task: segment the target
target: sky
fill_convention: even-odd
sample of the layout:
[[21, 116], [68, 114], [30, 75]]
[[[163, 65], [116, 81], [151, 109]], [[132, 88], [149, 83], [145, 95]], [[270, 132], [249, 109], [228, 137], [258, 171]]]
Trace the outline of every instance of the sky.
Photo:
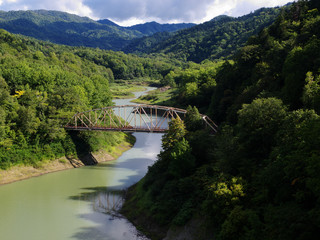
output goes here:
[[6, 11], [15, 10], [36, 10], [40, 9], [51, 10], [56, 10], [89, 17], [95, 20], [102, 19], [108, 19], [122, 26], [126, 26], [153, 21], [161, 23], [200, 23], [211, 20], [213, 18], [220, 15], [226, 15], [236, 17], [244, 15], [262, 7], [269, 7], [282, 6], [289, 2], [293, 2], [295, 0], [0, 0], [0, 10]]

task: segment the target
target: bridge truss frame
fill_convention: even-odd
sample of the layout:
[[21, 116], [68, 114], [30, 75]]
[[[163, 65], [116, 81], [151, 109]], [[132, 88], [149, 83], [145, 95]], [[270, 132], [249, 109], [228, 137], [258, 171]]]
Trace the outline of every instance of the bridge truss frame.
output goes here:
[[[165, 133], [168, 129], [167, 123], [173, 119], [177, 118], [184, 119], [187, 112], [186, 110], [177, 108], [155, 105], [138, 105], [127, 105], [113, 106], [90, 110], [91, 111], [80, 112], [74, 115], [71, 119], [64, 127], [67, 130], [84, 130], [107, 131], [143, 132]], [[218, 127], [208, 116], [201, 114], [201, 117], [205, 127], [209, 128], [210, 131], [217, 132]]]

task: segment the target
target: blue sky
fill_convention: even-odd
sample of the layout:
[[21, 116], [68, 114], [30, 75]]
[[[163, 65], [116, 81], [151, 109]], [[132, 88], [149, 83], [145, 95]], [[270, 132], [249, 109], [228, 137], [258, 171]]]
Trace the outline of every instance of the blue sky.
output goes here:
[[169, 23], [186, 22], [201, 23], [210, 20], [215, 17], [223, 14], [236, 17], [244, 15], [262, 7], [270, 7], [281, 6], [294, 0], [0, 0], [0, 9], [5, 11], [14, 10], [35, 10], [40, 9], [64, 11], [82, 16], [86, 16], [96, 20], [101, 19], [109, 19], [121, 25], [125, 26], [152, 21], [156, 21], [162, 23]]

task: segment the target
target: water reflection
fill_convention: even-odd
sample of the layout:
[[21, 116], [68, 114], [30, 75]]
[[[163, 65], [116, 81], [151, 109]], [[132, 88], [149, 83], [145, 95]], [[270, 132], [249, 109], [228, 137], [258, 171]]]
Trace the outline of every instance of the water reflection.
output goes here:
[[69, 197], [71, 200], [84, 201], [90, 203], [94, 212], [81, 214], [78, 217], [97, 224], [95, 226], [82, 228], [72, 236], [72, 238], [81, 240], [88, 239], [96, 240], [109, 239], [117, 239], [140, 240], [149, 240], [141, 233], [118, 212], [122, 205], [123, 204], [125, 191], [114, 188], [99, 186], [101, 187], [96, 187], [84, 188], [82, 193], [78, 195]]
[[113, 217], [118, 217], [122, 218], [122, 217], [118, 212], [120, 209], [123, 203], [124, 199], [125, 190], [121, 190], [109, 188], [101, 186], [102, 187], [96, 187], [84, 188], [85, 192], [83, 192], [78, 195], [74, 196], [70, 196], [70, 199], [91, 202], [92, 204], [93, 210], [96, 212], [105, 213], [110, 215]]

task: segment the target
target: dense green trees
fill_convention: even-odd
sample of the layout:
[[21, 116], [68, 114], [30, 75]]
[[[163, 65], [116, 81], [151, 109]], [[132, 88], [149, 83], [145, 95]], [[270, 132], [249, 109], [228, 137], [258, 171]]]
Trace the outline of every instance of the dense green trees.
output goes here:
[[189, 63], [188, 68], [182, 70], [178, 69], [174, 71], [170, 71], [163, 79], [161, 83], [165, 85], [169, 85], [173, 87], [177, 87], [176, 96], [176, 104], [186, 107], [189, 105], [194, 105], [200, 108], [203, 106], [206, 106], [210, 104], [212, 94], [216, 85], [215, 77], [216, 79], [217, 70], [221, 64], [221, 62], [217, 63], [208, 61], [205, 61], [201, 64]]
[[[197, 112], [193, 107], [188, 107], [190, 115], [185, 120], [187, 134], [171, 149], [164, 149], [155, 165], [150, 168], [148, 173], [135, 189], [137, 194], [135, 199], [137, 214], [145, 213], [150, 219], [159, 223], [166, 229], [171, 228], [171, 233], [175, 231], [176, 226], [192, 226], [193, 236], [198, 239], [274, 239], [317, 239], [320, 227], [319, 222], [320, 179], [318, 174], [320, 159], [319, 143], [320, 139], [319, 90], [320, 52], [318, 48], [319, 26], [319, 4], [315, 1], [298, 1], [292, 5], [288, 11], [283, 11], [275, 23], [260, 32], [257, 36], [250, 38], [248, 42], [232, 60], [215, 67], [209, 79], [198, 73], [211, 68], [202, 66], [203, 70], [193, 66], [184, 72], [173, 71], [163, 79], [180, 86], [176, 96], [177, 102], [185, 106], [191, 103], [197, 104], [203, 111], [208, 110], [213, 120], [218, 120], [220, 124], [218, 133], [214, 136], [209, 136], [204, 132], [193, 127], [197, 119]], [[201, 100], [201, 83], [204, 78], [204, 83], [215, 81], [207, 95], [210, 99], [209, 103]], [[176, 168], [175, 163], [180, 164], [180, 169]], [[180, 173], [183, 168], [185, 174]], [[127, 207], [133, 203], [129, 201]]]
[[[76, 155], [76, 149], [72, 140], [62, 127], [71, 116], [78, 112], [101, 107], [109, 106], [111, 102], [111, 95], [109, 89], [109, 82], [113, 82], [115, 78], [129, 79], [142, 77], [147, 78], [156, 78], [160, 79], [180, 64], [161, 57], [141, 58], [131, 55], [96, 49], [76, 48], [55, 45], [47, 42], [42, 42], [10, 34], [0, 29], [0, 168], [5, 168], [22, 163], [36, 165], [38, 161], [57, 158], [66, 155]], [[83, 143], [89, 144], [91, 150], [101, 147], [106, 147], [103, 142], [111, 145], [118, 141], [120, 134], [94, 134], [87, 136], [82, 132], [80, 135], [85, 139]]]
[[257, 97], [276, 97], [282, 99], [286, 105], [288, 103], [290, 109], [297, 109], [309, 106], [313, 100], [307, 97], [307, 92], [311, 93], [310, 87], [316, 90], [316, 79], [319, 69], [319, 44], [317, 38], [319, 36], [318, 23], [319, 14], [318, 10], [312, 7], [309, 9], [304, 1], [300, 1], [292, 5], [291, 11], [284, 11], [274, 24], [260, 32], [259, 35], [251, 38], [248, 43], [236, 56], [233, 63], [226, 62], [221, 68], [216, 76], [217, 87], [214, 92], [210, 109], [212, 116], [217, 116], [218, 121], [222, 121], [226, 119], [234, 121], [236, 118], [236, 113], [241, 107], [242, 103], [249, 103]]
[[96, 49], [95, 50], [87, 48], [76, 48], [73, 53], [80, 57], [95, 63], [106, 68], [110, 68], [112, 72], [115, 79], [125, 79], [125, 80], [137, 78], [148, 78], [161, 80], [165, 76], [171, 71], [179, 67], [184, 68], [186, 64], [174, 59], [169, 59], [168, 57], [159, 55], [155, 56], [150, 55], [143, 58], [135, 55], [127, 55], [122, 52], [118, 52], [108, 51]]
[[[0, 104], [1, 114], [0, 167], [5, 168], [18, 163], [35, 164], [40, 160], [57, 158], [67, 154], [76, 154], [73, 143], [61, 126], [77, 111], [82, 111], [95, 106], [111, 105], [111, 99], [108, 84], [113, 78], [107, 78], [110, 70], [102, 68], [92, 63], [81, 59], [74, 54], [65, 52], [63, 47], [58, 47], [50, 44], [46, 44], [20, 38], [1, 30], [0, 44], [1, 50], [0, 63], [0, 74], [1, 96]], [[58, 53], [57, 49], [64, 52]]]
[[[239, 111], [239, 123], [230, 129], [224, 131], [218, 136], [215, 156], [218, 162], [218, 166], [228, 166], [221, 169], [224, 174], [241, 177], [245, 184], [245, 196], [240, 204], [242, 212], [237, 214], [250, 214], [242, 222], [250, 221], [250, 215], [255, 217], [257, 222], [248, 229], [245, 224], [240, 230], [245, 240], [253, 232], [262, 239], [315, 239], [319, 226], [314, 218], [308, 216], [318, 210], [319, 206], [315, 203], [319, 197], [315, 191], [319, 182], [318, 177], [308, 170], [317, 167], [312, 160], [320, 158], [316, 145], [319, 140], [319, 116], [310, 110], [287, 111], [281, 102], [274, 103], [275, 99], [268, 99], [257, 99]], [[231, 210], [223, 225], [228, 225], [229, 231], [239, 226], [237, 222], [228, 220], [233, 217], [237, 218]], [[223, 143], [228, 139], [231, 146], [226, 147]], [[228, 150], [232, 148], [235, 153], [231, 154]], [[308, 185], [309, 180], [316, 185]], [[226, 234], [222, 225], [222, 234]], [[232, 230], [227, 236], [232, 236]], [[311, 128], [315, 131], [310, 133]], [[264, 103], [257, 108], [260, 103]], [[221, 239], [231, 239], [225, 237]]]
[[59, 44], [63, 44], [73, 46], [81, 46], [113, 50], [118, 51], [123, 50], [132, 40], [160, 32], [172, 32], [192, 26], [196, 24], [159, 24], [154, 22], [136, 25], [131, 27], [122, 27], [106, 19], [105, 20], [95, 21], [86, 17], [80, 17], [76, 15], [57, 11], [37, 10], [29, 11], [11, 11], [7, 12], [3, 11], [0, 12], [0, 27], [12, 33], [20, 34], [41, 40], [48, 41]]
[[273, 9], [262, 8], [250, 14], [238, 18], [234, 18], [226, 16], [219, 16], [207, 22], [194, 27], [182, 30], [171, 36], [167, 34], [159, 34], [135, 40], [126, 49], [126, 51], [135, 52], [139, 51], [146, 53], [164, 53], [184, 61], [191, 61], [199, 63], [206, 59], [215, 60], [222, 58], [227, 58], [233, 55], [238, 49], [238, 48], [243, 46], [250, 36], [256, 34], [264, 28], [272, 23], [280, 12], [280, 8], [271, 8]]
[[[320, 117], [312, 110], [303, 110], [289, 111], [280, 100], [273, 98], [263, 98], [254, 100], [251, 104], [244, 105], [238, 112], [239, 122], [234, 125], [224, 125], [216, 136], [210, 138], [205, 132], [199, 131], [188, 132], [167, 147], [167, 139], [176, 134], [180, 135], [182, 127], [180, 122], [175, 121], [171, 124], [170, 133], [164, 135], [164, 150], [159, 156], [158, 160], [149, 170], [147, 175], [136, 187], [135, 214], [140, 215], [143, 211], [152, 220], [163, 226], [178, 226], [186, 224], [192, 217], [198, 219], [200, 226], [196, 235], [199, 239], [206, 239], [214, 233], [217, 239], [317, 239], [317, 233], [320, 227], [316, 216], [320, 208], [318, 201], [319, 197], [318, 190], [320, 182], [318, 174], [320, 154], [318, 150], [320, 131]], [[129, 201], [125, 207], [132, 207]]]
[[306, 82], [304, 88], [302, 99], [303, 102], [305, 106], [309, 107], [307, 108], [315, 109], [315, 111], [319, 113], [320, 111], [320, 77], [319, 75], [314, 77], [311, 72], [308, 72], [306, 76]]
[[[317, 239], [319, 230], [319, 191], [320, 187], [319, 170], [320, 118], [319, 77], [320, 73], [319, 28], [319, 1], [297, 1], [287, 10], [282, 10], [274, 23], [249, 39], [247, 43], [234, 57], [232, 61], [218, 62], [203, 61], [200, 65], [190, 62], [185, 64], [162, 55], [151, 55], [145, 58], [96, 49], [63, 47], [19, 37], [0, 31], [0, 167], [5, 168], [18, 163], [36, 164], [40, 160], [75, 154], [74, 139], [59, 126], [75, 112], [111, 104], [108, 84], [115, 79], [158, 78], [162, 84], [177, 87], [174, 102], [182, 106], [195, 105], [203, 112], [207, 112], [220, 126], [218, 134], [212, 136], [201, 128], [199, 110], [195, 107], [188, 107], [185, 122], [175, 118], [170, 124], [170, 130], [163, 138], [163, 149], [154, 165], [150, 167], [147, 175], [135, 188], [136, 195], [129, 203], [127, 208], [132, 209], [137, 216], [146, 216], [167, 228], [174, 226], [183, 226], [191, 219], [197, 219], [198, 225], [194, 231], [198, 239], [206, 239], [213, 236], [218, 239]], [[226, 46], [234, 38], [239, 44], [241, 36], [235, 33], [244, 32], [231, 24], [233, 19], [224, 16], [207, 24], [221, 24], [221, 37], [211, 46], [218, 51], [210, 52], [214, 58], [222, 54], [222, 45]], [[122, 138], [111, 134], [93, 134], [83, 133], [81, 138], [93, 152], [105, 143], [112, 144]], [[202, 59], [208, 57], [198, 46], [195, 37], [180, 40], [187, 41], [188, 51], [180, 51], [182, 59]], [[272, 19], [274, 12], [264, 9], [257, 12], [267, 22]], [[246, 24], [258, 27], [247, 16], [242, 19]], [[231, 31], [222, 31], [226, 26]]]

